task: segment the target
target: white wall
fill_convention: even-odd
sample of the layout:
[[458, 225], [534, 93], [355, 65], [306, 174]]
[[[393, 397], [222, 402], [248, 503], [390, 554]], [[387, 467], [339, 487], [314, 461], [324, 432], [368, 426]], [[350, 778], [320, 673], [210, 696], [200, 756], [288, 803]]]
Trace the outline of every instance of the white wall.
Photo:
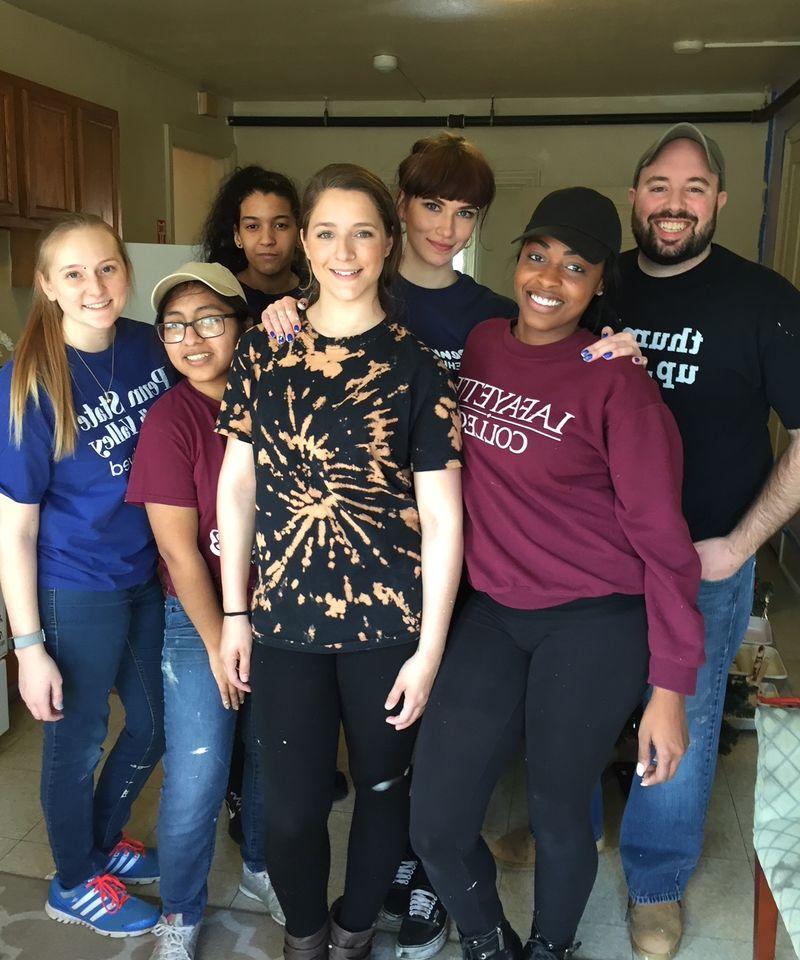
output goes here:
[[[592, 186], [611, 196], [617, 202], [629, 238], [626, 192], [638, 157], [667, 125], [628, 125], [614, 126], [567, 126], [512, 128], [472, 128], [461, 131], [484, 152], [496, 171], [499, 195], [483, 229], [478, 255], [478, 278], [499, 291], [507, 293], [512, 266], [510, 240], [519, 234], [537, 201], [551, 189], [578, 184]], [[370, 167], [393, 187], [397, 165], [416, 139], [434, 132], [431, 127], [412, 128], [234, 128], [239, 163], [257, 163], [291, 175], [300, 185], [325, 163], [337, 161], [355, 161]], [[767, 125], [729, 124], [709, 124], [706, 129], [718, 140], [727, 158], [730, 201], [720, 219], [717, 240], [745, 256], [756, 259], [764, 191], [763, 174]], [[497, 104], [497, 111], [509, 114], [600, 112], [633, 112], [752, 109], [762, 104], [762, 94], [703, 97], [552, 101], [506, 101]], [[483, 101], [475, 103], [372, 103], [335, 105], [338, 115], [409, 115], [486, 114], [489, 106]], [[255, 103], [235, 103], [235, 114], [306, 115], [320, 113], [317, 104]]]

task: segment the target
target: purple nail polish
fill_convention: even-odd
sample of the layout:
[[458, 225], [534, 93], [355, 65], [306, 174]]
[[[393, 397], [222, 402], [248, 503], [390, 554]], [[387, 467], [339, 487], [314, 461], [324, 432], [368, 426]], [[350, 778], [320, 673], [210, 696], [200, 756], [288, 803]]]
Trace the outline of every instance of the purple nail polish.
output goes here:
[[581, 353], [581, 356], [585, 358], [591, 357], [591, 353], [588, 349], [584, 349]]
[[274, 339], [276, 336], [275, 332], [272, 330], [270, 330], [269, 333], [269, 337]]
[[297, 324], [294, 325], [294, 330], [296, 333], [300, 331], [300, 326]]
[[287, 334], [286, 337], [287, 342], [292, 342], [294, 338], [292, 334]]
[[277, 339], [278, 344], [282, 344], [284, 341], [284, 336], [282, 335], [280, 335]]
[[612, 359], [614, 353], [610, 352], [606, 352], [608, 353], [603, 354], [603, 359], [608, 360]]
[[642, 358], [637, 356], [632, 358], [633, 363], [637, 364], [641, 364], [642, 360]]
[[585, 352], [581, 354], [581, 359], [585, 362], [590, 362], [592, 358], [591, 354], [587, 354]]
[[601, 334], [601, 338], [606, 338], [610, 335], [606, 332], [604, 332]]

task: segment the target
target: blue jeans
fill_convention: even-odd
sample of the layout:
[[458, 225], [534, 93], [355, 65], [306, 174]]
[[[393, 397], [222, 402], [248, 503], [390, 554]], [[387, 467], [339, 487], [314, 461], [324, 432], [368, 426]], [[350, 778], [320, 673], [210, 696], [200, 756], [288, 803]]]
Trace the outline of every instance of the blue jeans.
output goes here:
[[[162, 665], [165, 707], [166, 751], [164, 758], [164, 779], [159, 810], [158, 833], [161, 874], [160, 888], [164, 913], [182, 913], [185, 924], [200, 922], [207, 900], [207, 879], [214, 852], [217, 822], [226, 792], [237, 712], [223, 708], [219, 689], [211, 671], [205, 646], [177, 597], [166, 598], [164, 646]], [[252, 871], [265, 871], [262, 789], [257, 765], [248, 696], [245, 702], [244, 735], [246, 755], [242, 810], [243, 844], [241, 849], [243, 860]]]
[[698, 604], [705, 621], [705, 649], [707, 660], [698, 673], [696, 694], [686, 699], [690, 745], [675, 777], [665, 784], [647, 788], [641, 788], [639, 777], [635, 777], [623, 819], [620, 840], [620, 852], [631, 900], [637, 903], [657, 903], [681, 900], [701, 854], [708, 803], [716, 769], [718, 745], [729, 667], [745, 634], [752, 605], [755, 561], [752, 557], [732, 576], [720, 581], [701, 581]]
[[[38, 598], [41, 621], [46, 634], [46, 649], [60, 670], [63, 679], [64, 719], [44, 723], [41, 801], [59, 882], [68, 890], [106, 868], [109, 853], [120, 839], [133, 803], [163, 752], [163, 697], [159, 666], [163, 636], [163, 593], [155, 577], [147, 583], [123, 590], [103, 591], [40, 588]], [[109, 694], [115, 686], [125, 709], [125, 725], [107, 759], [95, 789], [94, 776], [108, 728]]]

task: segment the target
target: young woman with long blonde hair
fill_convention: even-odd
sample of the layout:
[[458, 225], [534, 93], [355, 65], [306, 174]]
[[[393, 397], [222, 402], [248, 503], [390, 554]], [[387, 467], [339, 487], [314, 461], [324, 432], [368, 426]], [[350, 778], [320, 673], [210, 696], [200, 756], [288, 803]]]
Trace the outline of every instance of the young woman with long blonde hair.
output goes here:
[[[157, 923], [157, 909], [128, 895], [123, 883], [148, 883], [159, 876], [157, 854], [122, 835], [133, 803], [163, 751], [163, 696], [159, 661], [163, 637], [163, 599], [156, 573], [156, 549], [144, 512], [124, 503], [128, 475], [141, 424], [151, 403], [170, 386], [170, 368], [150, 326], [121, 317], [131, 283], [131, 266], [120, 238], [99, 217], [72, 213], [48, 228], [40, 242], [31, 314], [12, 361], [0, 371], [0, 480], [0, 578], [19, 664], [19, 690], [32, 715], [45, 724], [40, 798], [56, 868], [45, 909], [54, 920], [85, 925], [106, 936], [121, 937], [144, 933]], [[110, 689], [116, 688], [125, 710], [125, 724], [95, 786], [93, 780], [108, 729]]]

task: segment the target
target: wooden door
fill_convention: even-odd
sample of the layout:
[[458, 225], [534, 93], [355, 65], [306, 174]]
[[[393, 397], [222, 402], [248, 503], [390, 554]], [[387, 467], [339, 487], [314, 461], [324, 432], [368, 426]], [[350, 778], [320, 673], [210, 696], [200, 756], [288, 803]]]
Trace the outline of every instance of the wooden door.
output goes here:
[[14, 216], [20, 213], [16, 148], [15, 111], [14, 106], [14, 86], [10, 81], [0, 76], [0, 215]]
[[36, 219], [50, 219], [76, 209], [75, 173], [75, 107], [70, 99], [46, 88], [31, 84], [19, 87], [20, 122], [22, 153], [25, 159], [22, 182], [23, 190], [23, 216]]
[[98, 106], [80, 105], [77, 110], [77, 205], [81, 211], [97, 214], [121, 233], [118, 175], [119, 167], [119, 138], [118, 117], [115, 111]]

